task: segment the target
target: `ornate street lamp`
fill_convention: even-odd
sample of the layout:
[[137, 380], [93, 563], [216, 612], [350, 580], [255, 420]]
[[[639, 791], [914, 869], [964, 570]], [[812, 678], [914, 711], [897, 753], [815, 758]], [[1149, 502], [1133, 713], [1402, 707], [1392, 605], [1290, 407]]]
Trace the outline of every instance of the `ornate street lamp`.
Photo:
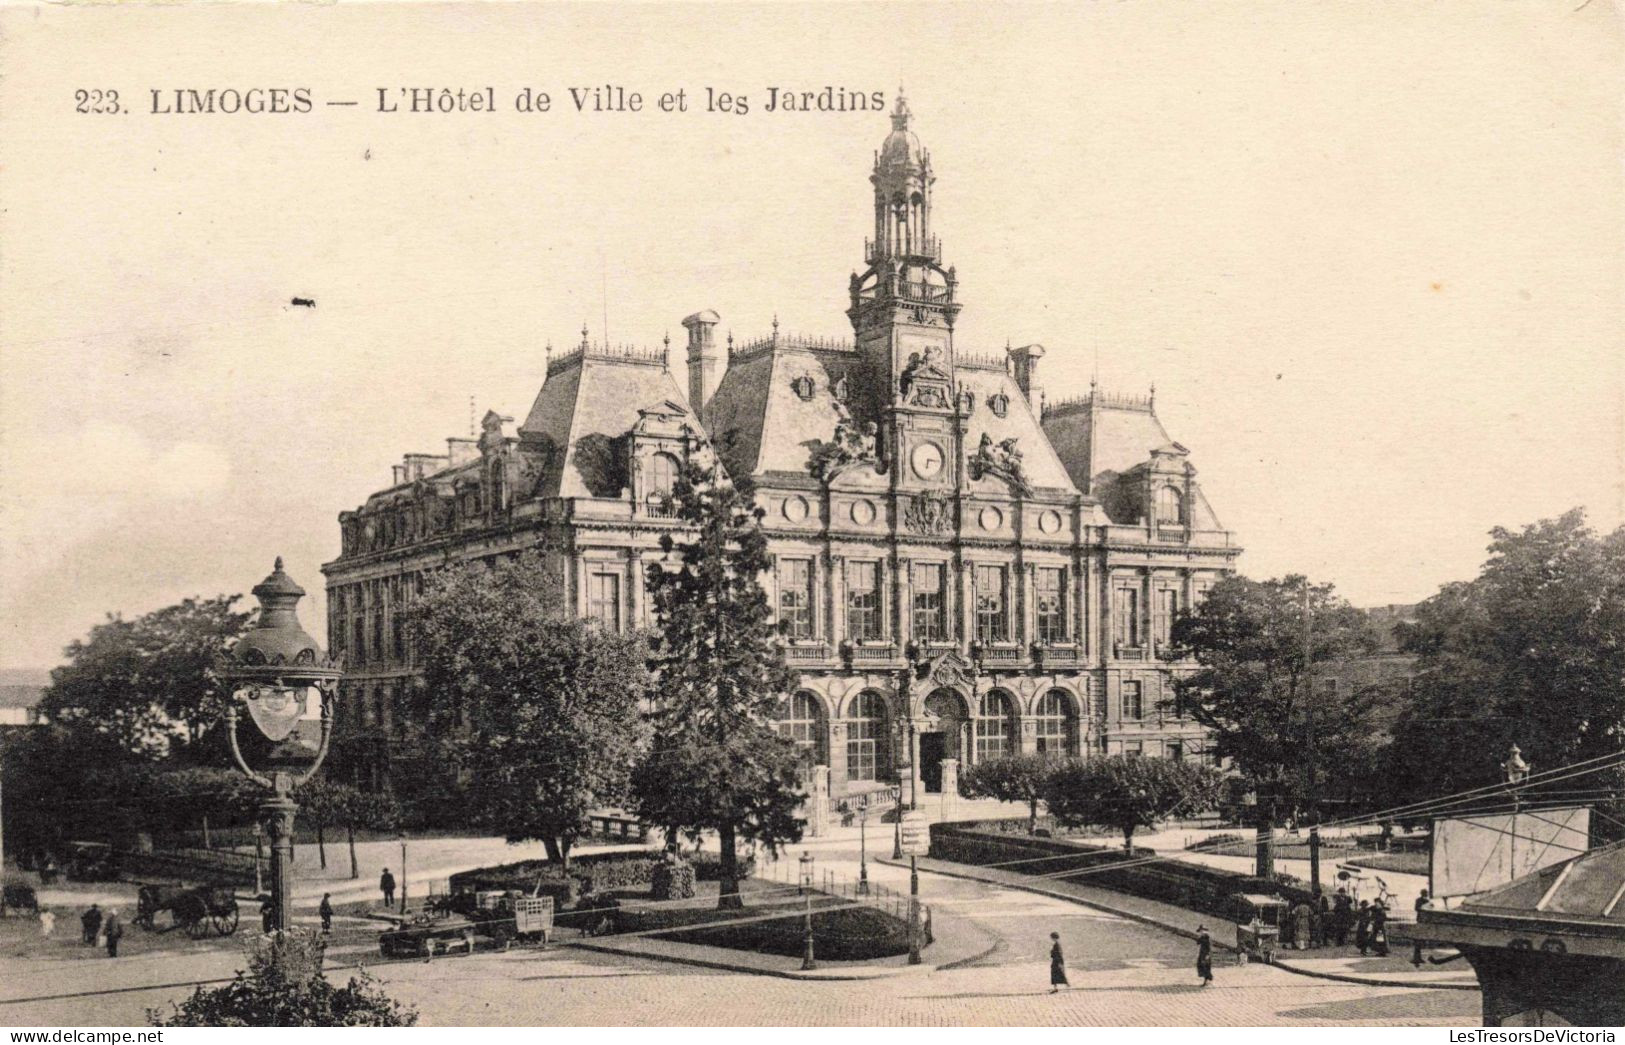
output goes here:
[[[296, 604], [307, 593], [284, 572], [280, 556], [271, 574], [251, 590], [261, 604], [257, 624], [215, 663], [214, 674], [232, 690], [225, 714], [226, 731], [236, 766], [252, 781], [270, 792], [259, 808], [265, 830], [270, 837], [272, 930], [285, 931], [291, 927], [294, 816], [298, 808], [290, 793], [318, 770], [329, 749], [333, 708], [342, 667], [340, 658], [330, 658], [298, 622]], [[253, 769], [245, 759], [236, 736], [240, 709], [244, 709], [271, 746], [264, 756], [264, 771]], [[314, 747], [308, 734], [312, 720], [318, 724]]]
[[805, 849], [799, 860], [802, 889], [804, 897], [804, 953], [801, 969], [808, 972], [817, 968], [814, 950], [814, 941], [811, 912], [814, 858]]
[[860, 800], [856, 810], [860, 826], [860, 876], [857, 886], [857, 894], [862, 895], [868, 895], [870, 891], [867, 871], [866, 850], [866, 823], [869, 810], [868, 796], [864, 796]]

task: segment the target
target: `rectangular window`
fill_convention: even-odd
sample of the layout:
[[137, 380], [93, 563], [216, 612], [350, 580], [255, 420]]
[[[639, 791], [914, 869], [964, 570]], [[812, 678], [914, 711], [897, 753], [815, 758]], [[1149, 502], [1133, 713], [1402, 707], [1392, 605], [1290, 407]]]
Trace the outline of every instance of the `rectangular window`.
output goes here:
[[974, 574], [975, 582], [977, 639], [985, 644], [1009, 641], [1006, 581], [1006, 567], [996, 566], [976, 566]]
[[588, 596], [587, 617], [598, 622], [608, 629], [617, 632], [621, 630], [620, 575], [596, 571], [588, 576]]
[[861, 720], [848, 724], [847, 761], [847, 779], [854, 781], [870, 781], [878, 779], [878, 746], [882, 739], [883, 725], [873, 720]]
[[812, 563], [810, 559], [780, 559], [778, 571], [779, 601], [778, 617], [784, 636], [794, 641], [803, 641], [813, 639], [811, 578], [812, 574]]
[[941, 563], [915, 564], [912, 571], [912, 627], [915, 640], [921, 642], [940, 642], [949, 640], [946, 613], [945, 568]]
[[881, 601], [878, 580], [879, 564], [875, 562], [848, 562], [846, 569], [846, 596], [847, 636], [854, 642], [877, 641], [881, 639]]
[[1175, 740], [1176, 741], [1169, 741], [1166, 746], [1166, 757], [1173, 761], [1183, 761], [1185, 756], [1183, 742]]
[[1158, 645], [1170, 643], [1172, 625], [1178, 612], [1178, 591], [1164, 588], [1156, 590], [1155, 613], [1155, 634]]
[[1065, 595], [1065, 569], [1042, 567], [1035, 572], [1035, 588], [1037, 639], [1040, 643], [1053, 644], [1067, 642], [1066, 600]]
[[1138, 599], [1140, 592], [1136, 587], [1123, 586], [1115, 589], [1113, 605], [1113, 625], [1115, 642], [1120, 646], [1126, 648], [1139, 648], [1141, 644], [1141, 633], [1140, 610]]
[[1138, 681], [1123, 681], [1122, 689], [1123, 718], [1138, 720], [1143, 718], [1144, 709], [1142, 683]]

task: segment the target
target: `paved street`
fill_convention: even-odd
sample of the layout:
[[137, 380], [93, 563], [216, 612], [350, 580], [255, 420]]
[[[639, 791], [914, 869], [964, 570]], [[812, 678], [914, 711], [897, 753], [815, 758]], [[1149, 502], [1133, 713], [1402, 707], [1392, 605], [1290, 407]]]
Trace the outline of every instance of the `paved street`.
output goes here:
[[[1016, 1025], [1477, 1024], [1480, 1004], [1476, 992], [1369, 987], [1310, 978], [1267, 967], [1218, 964], [1216, 986], [1202, 990], [1194, 973], [1194, 946], [1188, 939], [1059, 900], [982, 883], [922, 874], [922, 898], [943, 916], [968, 918], [989, 941], [980, 957], [959, 968], [919, 970], [876, 980], [814, 983], [710, 970], [560, 947], [544, 954], [519, 951], [375, 966], [392, 995], [419, 1008], [425, 1024], [521, 1024]], [[127, 961], [0, 959], [4, 998], [128, 988], [228, 975], [239, 960], [232, 947], [203, 952], [189, 944], [167, 958], [158, 950]], [[143, 1023], [145, 1009], [190, 992], [173, 987], [0, 1005], [0, 1025]], [[791, 861], [805, 848], [817, 858], [818, 866], [855, 879], [857, 850], [852, 831], [787, 853]], [[1048, 994], [1047, 957], [1050, 931], [1061, 932], [1075, 988], [1056, 996]], [[376, 955], [367, 926], [356, 926], [334, 947], [334, 962], [369, 961]], [[907, 890], [907, 871], [870, 863], [871, 880], [892, 889]]]

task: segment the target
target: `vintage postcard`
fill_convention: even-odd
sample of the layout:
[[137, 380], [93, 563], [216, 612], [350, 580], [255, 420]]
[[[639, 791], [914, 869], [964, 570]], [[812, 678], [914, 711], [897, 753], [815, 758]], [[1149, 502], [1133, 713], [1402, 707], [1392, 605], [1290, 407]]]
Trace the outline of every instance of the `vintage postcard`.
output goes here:
[[13, 3], [0, 4], [0, 1024], [11, 1027], [610, 1026], [1609, 1027], [1625, 1023], [1625, 199], [1618, 0], [1030, 3]]

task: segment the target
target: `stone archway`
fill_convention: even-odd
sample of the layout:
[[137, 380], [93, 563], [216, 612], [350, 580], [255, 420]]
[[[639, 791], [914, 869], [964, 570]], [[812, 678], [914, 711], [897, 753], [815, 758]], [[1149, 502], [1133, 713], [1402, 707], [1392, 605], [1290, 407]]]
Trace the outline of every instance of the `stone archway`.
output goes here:
[[967, 726], [970, 716], [969, 704], [956, 688], [938, 687], [925, 698], [922, 715], [917, 729], [918, 771], [925, 793], [940, 793], [943, 789], [942, 761], [948, 758], [964, 762]]

